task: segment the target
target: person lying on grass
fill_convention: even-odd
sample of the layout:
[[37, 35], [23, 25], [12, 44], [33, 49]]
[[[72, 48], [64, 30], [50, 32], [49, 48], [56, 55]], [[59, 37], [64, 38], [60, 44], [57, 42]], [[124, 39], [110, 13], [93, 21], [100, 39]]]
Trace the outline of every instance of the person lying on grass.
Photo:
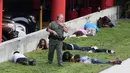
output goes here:
[[72, 35], [66, 36], [65, 40], [66, 39], [70, 38], [75, 37], [81, 38], [82, 37], [87, 37], [86, 33], [87, 35], [87, 30], [83, 29], [76, 29], [76, 30]]
[[101, 60], [94, 58], [90, 58], [87, 56], [80, 57], [80, 56], [81, 55], [77, 54], [73, 56], [69, 51], [65, 51], [67, 52], [64, 52], [62, 58], [63, 62], [76, 62], [74, 63], [79, 62], [87, 64], [121, 64], [122, 62], [122, 61], [118, 59], [112, 60], [105, 62]]
[[76, 50], [87, 51], [91, 53], [97, 53], [102, 52], [106, 53], [115, 54], [115, 51], [107, 49], [97, 49], [99, 48], [95, 46], [89, 47], [81, 47], [75, 44], [70, 44], [63, 42], [63, 50]]
[[87, 31], [83, 29], [75, 29], [77, 30], [73, 33], [74, 34], [69, 37], [88, 37], [86, 36], [87, 32]]
[[[48, 49], [48, 44], [46, 40], [42, 38], [39, 40], [38, 46], [37, 44], [36, 50], [44, 50]], [[58, 38], [58, 37], [57, 36], [57, 38]]]
[[[70, 44], [63, 42], [63, 46], [62, 49], [65, 50], [76, 50], [87, 51], [91, 53], [97, 53], [101, 52], [113, 54], [115, 53], [115, 51], [107, 49], [97, 49], [99, 48], [95, 46], [89, 47], [80, 47], [75, 44]], [[48, 48], [48, 46], [45, 39], [40, 39], [39, 43], [36, 50], [44, 50]]]
[[14, 55], [8, 60], [15, 63], [18, 63], [24, 65], [32, 65], [32, 66], [36, 65], [36, 61], [34, 59], [30, 59], [30, 60], [23, 54], [18, 51], [16, 51], [12, 54]]
[[42, 40], [41, 38], [37, 46], [36, 50], [44, 50], [48, 49], [48, 46], [46, 40], [42, 38]]
[[85, 34], [88, 36], [95, 36], [97, 34], [95, 33], [99, 31], [99, 29], [96, 24], [91, 23], [87, 23], [84, 25], [84, 29], [85, 29], [87, 33]]
[[97, 34], [95, 33], [99, 31], [99, 29], [96, 24], [88, 23], [87, 22], [84, 26], [84, 29], [76, 29], [76, 30], [72, 35], [68, 36], [68, 38], [75, 37], [81, 37], [94, 36]]

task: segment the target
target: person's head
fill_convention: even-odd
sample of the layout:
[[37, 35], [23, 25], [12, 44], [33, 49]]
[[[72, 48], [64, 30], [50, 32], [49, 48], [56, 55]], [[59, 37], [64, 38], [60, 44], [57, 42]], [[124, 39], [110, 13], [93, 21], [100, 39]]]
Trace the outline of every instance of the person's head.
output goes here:
[[62, 58], [63, 62], [70, 61], [72, 56], [72, 54], [68, 51], [67, 51], [63, 53]]
[[61, 22], [64, 22], [64, 16], [61, 14], [60, 13], [57, 17], [57, 20]]
[[44, 47], [44, 49], [47, 49], [46, 42], [46, 40], [42, 38], [41, 40], [40, 38], [40, 40], [37, 47], [41, 48]]
[[80, 62], [80, 55], [78, 54], [77, 53], [74, 57], [75, 62]]
[[18, 51], [16, 51], [12, 54], [21, 53]]
[[82, 36], [85, 34], [81, 31], [77, 31], [72, 34], [78, 36], [76, 37]]
[[102, 10], [101, 9], [100, 5], [99, 7], [98, 5], [98, 11]]

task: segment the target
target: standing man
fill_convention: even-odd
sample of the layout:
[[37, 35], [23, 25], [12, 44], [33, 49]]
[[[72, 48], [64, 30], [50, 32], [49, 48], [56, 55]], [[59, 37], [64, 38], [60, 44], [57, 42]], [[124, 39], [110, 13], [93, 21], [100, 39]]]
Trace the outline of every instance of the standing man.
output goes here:
[[63, 33], [66, 32], [67, 34], [68, 30], [65, 26], [64, 23], [64, 16], [61, 14], [60, 13], [57, 17], [57, 20], [56, 21], [52, 21], [49, 25], [49, 27], [47, 29], [48, 32], [50, 32], [49, 39], [49, 45], [48, 60], [49, 64], [52, 64], [54, 55], [55, 48], [57, 53], [58, 66], [63, 66], [62, 57], [62, 46], [63, 42], [62, 41], [64, 40]]

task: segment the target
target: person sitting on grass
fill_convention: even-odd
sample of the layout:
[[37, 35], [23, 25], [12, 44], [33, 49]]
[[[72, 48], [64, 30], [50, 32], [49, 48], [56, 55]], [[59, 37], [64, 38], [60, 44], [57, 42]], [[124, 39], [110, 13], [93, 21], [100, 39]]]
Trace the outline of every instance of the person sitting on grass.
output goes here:
[[115, 54], [115, 51], [107, 49], [97, 49], [99, 48], [95, 46], [89, 47], [81, 47], [75, 44], [70, 44], [63, 42], [63, 50], [76, 50], [87, 51], [91, 53], [97, 53], [102, 52], [106, 53]]
[[30, 59], [30, 60], [24, 55], [18, 51], [16, 51], [12, 54], [14, 55], [8, 60], [10, 61], [24, 65], [32, 65], [32, 66], [36, 65], [36, 61], [34, 59]]
[[79, 62], [87, 64], [114, 64], [112, 65], [117, 64], [121, 64], [122, 62], [122, 61], [118, 59], [112, 60], [105, 62], [95, 58], [90, 58], [87, 56], [81, 57], [79, 56], [81, 55], [77, 54], [73, 56], [70, 52], [66, 51], [65, 53], [64, 51], [62, 58], [63, 62], [76, 62], [74, 63]]
[[44, 50], [48, 49], [48, 46], [46, 40], [42, 38], [42, 40], [41, 38], [37, 46], [36, 50]]

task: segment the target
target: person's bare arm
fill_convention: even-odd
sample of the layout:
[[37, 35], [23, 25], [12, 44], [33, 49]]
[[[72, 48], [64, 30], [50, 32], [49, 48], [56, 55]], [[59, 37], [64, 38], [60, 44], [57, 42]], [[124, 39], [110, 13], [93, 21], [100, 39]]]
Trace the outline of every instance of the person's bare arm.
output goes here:
[[49, 29], [51, 28], [47, 28], [47, 31], [51, 33], [55, 32], [54, 31], [54, 30]]
[[63, 28], [64, 32], [68, 33], [68, 28], [64, 26]]
[[52, 30], [49, 28], [47, 28], [47, 31], [55, 35], [57, 35], [57, 33], [53, 30]]
[[68, 33], [66, 32], [68, 32], [68, 28], [64, 26], [66, 25], [62, 23], [59, 23], [59, 25], [63, 28], [64, 32]]
[[51, 25], [51, 24], [50, 22], [49, 26], [46, 31], [47, 31], [55, 35], [57, 35], [57, 34], [54, 30], [50, 29]]

